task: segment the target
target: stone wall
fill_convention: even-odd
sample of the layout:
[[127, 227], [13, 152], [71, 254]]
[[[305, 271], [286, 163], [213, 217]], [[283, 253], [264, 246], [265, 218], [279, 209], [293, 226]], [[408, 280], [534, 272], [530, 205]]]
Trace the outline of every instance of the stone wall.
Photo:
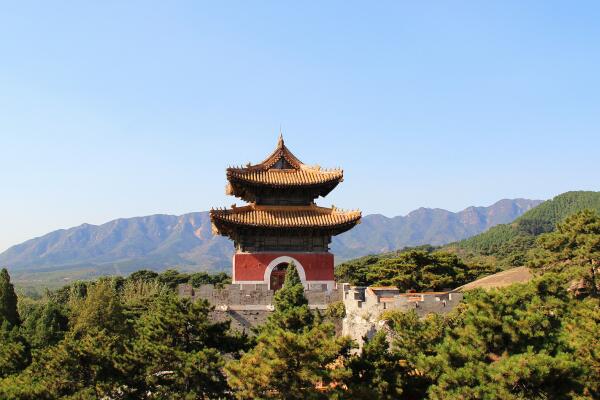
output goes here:
[[380, 329], [384, 326], [384, 322], [380, 318], [382, 313], [389, 310], [402, 311], [414, 310], [420, 318], [430, 313], [445, 314], [449, 312], [461, 302], [463, 297], [462, 293], [456, 292], [403, 293], [396, 288], [390, 287], [352, 287], [347, 284], [343, 284], [343, 299], [347, 314], [342, 323], [342, 334], [350, 336], [362, 347], [364, 337], [370, 338]]
[[[408, 311], [413, 310], [422, 317], [430, 313], [445, 314], [449, 312], [461, 302], [463, 295], [459, 292], [403, 293], [392, 287], [352, 287], [345, 283], [332, 290], [327, 290], [325, 285], [312, 287], [304, 293], [312, 310], [326, 310], [329, 304], [340, 301], [344, 301], [346, 316], [337, 327], [340, 334], [351, 336], [362, 347], [364, 337], [370, 338], [385, 324], [379, 319], [383, 312], [389, 310]], [[266, 284], [233, 284], [221, 286], [205, 285], [195, 288], [187, 284], [178, 286], [179, 295], [208, 301], [215, 308], [210, 317], [217, 321], [231, 320], [232, 327], [242, 332], [251, 333], [252, 328], [262, 325], [274, 309], [273, 305], [274, 291], [268, 289]]]
[[[188, 284], [178, 285], [178, 292], [180, 296], [206, 300], [215, 308], [210, 316], [216, 321], [230, 320], [233, 328], [244, 332], [251, 333], [251, 329], [265, 322], [269, 314], [274, 310], [273, 303], [274, 291], [268, 289], [266, 284], [231, 284], [220, 287], [212, 285], [205, 285], [195, 288]], [[342, 293], [341, 289], [326, 290], [326, 286], [316, 285], [304, 292], [311, 309], [320, 310], [325, 310], [331, 302], [342, 301]]]

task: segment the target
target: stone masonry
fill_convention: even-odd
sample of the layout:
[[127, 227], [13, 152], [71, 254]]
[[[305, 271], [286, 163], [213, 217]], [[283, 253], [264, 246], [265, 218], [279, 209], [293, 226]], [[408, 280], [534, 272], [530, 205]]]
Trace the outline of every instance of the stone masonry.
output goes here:
[[[268, 289], [266, 284], [231, 284], [218, 287], [209, 284], [195, 288], [188, 284], [183, 284], [178, 287], [178, 295], [198, 299], [205, 299], [215, 308], [211, 316], [216, 321], [230, 320], [233, 328], [250, 334], [251, 329], [265, 322], [269, 314], [274, 310], [273, 303], [274, 291]], [[325, 311], [330, 303], [342, 301], [341, 289], [327, 290], [327, 285], [312, 285], [305, 293], [310, 309]]]
[[[325, 311], [330, 303], [343, 301], [347, 313], [338, 332], [351, 337], [362, 347], [364, 337], [371, 338], [385, 323], [379, 319], [383, 312], [389, 310], [408, 311], [413, 310], [422, 317], [430, 313], [445, 314], [449, 312], [461, 302], [463, 297], [461, 292], [402, 293], [395, 287], [353, 287], [348, 284], [342, 284], [329, 291], [326, 285], [315, 285], [304, 291], [311, 309]], [[231, 284], [221, 286], [205, 285], [195, 288], [188, 284], [183, 284], [178, 287], [178, 295], [198, 299], [204, 299], [215, 308], [210, 317], [217, 321], [231, 320], [232, 328], [251, 334], [251, 329], [265, 322], [269, 314], [274, 310], [273, 303], [274, 291], [268, 289], [266, 284]]]
[[448, 313], [462, 301], [463, 293], [457, 292], [401, 293], [396, 287], [352, 287], [348, 284], [343, 284], [343, 299], [346, 311], [346, 315], [342, 323], [342, 334], [353, 338], [361, 348], [365, 337], [369, 339], [386, 324], [380, 318], [382, 313], [389, 310], [406, 311], [414, 310], [421, 318], [430, 313], [443, 314]]

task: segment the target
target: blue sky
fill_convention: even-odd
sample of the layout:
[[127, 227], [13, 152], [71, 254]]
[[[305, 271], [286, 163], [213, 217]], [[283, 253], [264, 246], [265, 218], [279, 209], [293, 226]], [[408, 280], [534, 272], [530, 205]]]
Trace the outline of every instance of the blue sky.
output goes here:
[[456, 211], [471, 205], [488, 205], [502, 198], [548, 198], [570, 189], [600, 190], [598, 155], [600, 147], [600, 4], [596, 2], [310, 2], [182, 2], [58, 2], [0, 2], [0, 222], [0, 250], [52, 230], [85, 223], [102, 223], [115, 218], [161, 213], [178, 214], [242, 202], [224, 195], [226, 166], [260, 161], [274, 148], [281, 123], [287, 145], [306, 163], [344, 167], [346, 180], [329, 196], [318, 203], [391, 216], [404, 214], [418, 207], [438, 207]]

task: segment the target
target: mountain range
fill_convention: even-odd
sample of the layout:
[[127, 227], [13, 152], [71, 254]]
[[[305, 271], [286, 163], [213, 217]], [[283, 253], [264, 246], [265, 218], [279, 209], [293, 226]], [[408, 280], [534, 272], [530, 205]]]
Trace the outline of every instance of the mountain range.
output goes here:
[[[8, 267], [17, 280], [33, 280], [87, 278], [100, 275], [125, 274], [143, 268], [159, 270], [174, 266], [188, 270], [229, 271], [233, 249], [232, 242], [226, 238], [212, 235], [208, 212], [194, 212], [178, 216], [160, 215], [117, 219], [101, 225], [84, 224], [68, 229], [57, 230], [14, 246], [0, 254], [0, 265]], [[404, 247], [424, 244], [441, 245], [467, 238], [480, 233], [495, 225], [508, 223], [543, 202], [539, 200], [515, 199], [503, 199], [488, 207], [471, 207], [456, 213], [441, 209], [420, 208], [406, 215], [391, 218], [376, 214], [364, 216], [360, 225], [334, 239], [331, 246], [337, 262], [360, 256], [394, 250]]]

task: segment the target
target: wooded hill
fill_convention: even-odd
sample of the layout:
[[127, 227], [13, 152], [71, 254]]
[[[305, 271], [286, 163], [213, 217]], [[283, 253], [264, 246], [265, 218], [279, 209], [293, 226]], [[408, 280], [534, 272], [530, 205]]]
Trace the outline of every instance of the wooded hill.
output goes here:
[[557, 196], [528, 211], [511, 223], [507, 224], [501, 224], [491, 228], [485, 232], [467, 239], [445, 246], [444, 250], [455, 251], [464, 258], [470, 258], [480, 256], [486, 256], [491, 257], [490, 261], [503, 268], [523, 265], [526, 259], [526, 252], [533, 247], [535, 238], [541, 234], [553, 231], [557, 223], [573, 213], [586, 209], [600, 211], [600, 192], [586, 191], [570, 191]]

